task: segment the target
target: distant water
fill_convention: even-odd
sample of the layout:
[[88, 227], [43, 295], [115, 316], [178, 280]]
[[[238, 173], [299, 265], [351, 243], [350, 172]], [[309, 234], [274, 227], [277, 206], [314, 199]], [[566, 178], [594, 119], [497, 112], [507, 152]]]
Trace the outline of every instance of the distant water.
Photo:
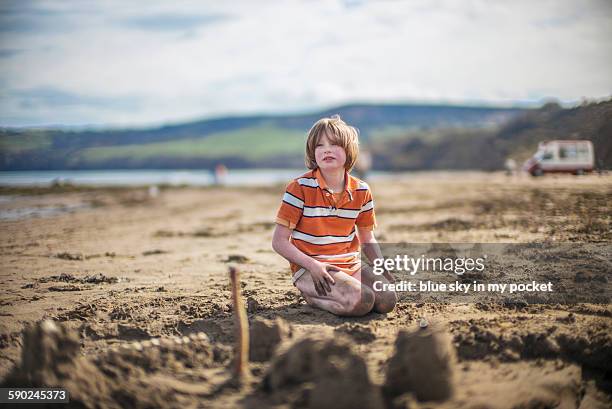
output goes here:
[[[65, 213], [72, 213], [80, 210], [92, 208], [90, 204], [76, 204], [72, 205], [54, 205], [30, 207], [0, 208], [0, 220], [11, 220], [11, 221], [36, 217], [49, 217], [59, 215]], [[2, 197], [6, 200], [6, 195]]]
[[[78, 185], [105, 186], [136, 186], [165, 184], [170, 185], [206, 186], [214, 184], [213, 172], [206, 170], [96, 170], [92, 171], [86, 170], [60, 170], [58, 171], [0, 171], [0, 186], [49, 186], [56, 182]], [[285, 183], [307, 171], [303, 169], [242, 169], [240, 170], [230, 170], [225, 179], [226, 185], [264, 186], [274, 184]], [[389, 175], [385, 172], [372, 172], [370, 176], [375, 179]]]
[[[10, 171], [0, 172], [0, 186], [48, 186], [56, 182], [78, 185], [105, 186], [134, 186], [167, 184], [172, 185], [207, 186], [214, 183], [213, 173], [207, 170], [97, 170], [93, 171], [79, 170], [61, 170], [57, 171]], [[307, 171], [302, 169], [249, 169], [247, 170], [230, 170], [225, 179], [225, 184], [230, 185], [263, 186], [272, 184], [285, 183]]]

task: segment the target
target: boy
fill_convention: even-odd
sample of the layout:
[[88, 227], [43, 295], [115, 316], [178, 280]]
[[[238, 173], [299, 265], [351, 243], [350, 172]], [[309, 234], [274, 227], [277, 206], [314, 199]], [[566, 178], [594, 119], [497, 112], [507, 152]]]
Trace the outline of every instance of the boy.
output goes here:
[[288, 185], [278, 212], [272, 245], [274, 250], [289, 261], [293, 275], [292, 281], [310, 305], [343, 316], [361, 316], [373, 311], [384, 313], [392, 311], [396, 301], [396, 293], [388, 291], [374, 291], [372, 287], [375, 281], [389, 282], [394, 280], [388, 272], [381, 276], [374, 275], [370, 267], [360, 262], [360, 243], [365, 245], [366, 256], [371, 260], [382, 256], [372, 231], [376, 225], [372, 196], [368, 185], [349, 174], [358, 157], [358, 134], [356, 129], [348, 125], [336, 115], [316, 122], [310, 130], [307, 139], [305, 162], [310, 171], [293, 181]]

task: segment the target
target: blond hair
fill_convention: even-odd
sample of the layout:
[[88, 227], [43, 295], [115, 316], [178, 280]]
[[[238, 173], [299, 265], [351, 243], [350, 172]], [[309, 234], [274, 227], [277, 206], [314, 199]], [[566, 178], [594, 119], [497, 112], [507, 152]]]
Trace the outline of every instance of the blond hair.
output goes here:
[[357, 128], [348, 125], [336, 114], [329, 118], [323, 118], [317, 121], [311, 128], [308, 134], [306, 145], [305, 162], [308, 169], [316, 169], [318, 165], [316, 164], [315, 155], [315, 149], [322, 135], [326, 132], [331, 143], [342, 146], [346, 154], [346, 161], [344, 166], [347, 171], [350, 171], [356, 163], [359, 152], [359, 142], [358, 138], [359, 132]]

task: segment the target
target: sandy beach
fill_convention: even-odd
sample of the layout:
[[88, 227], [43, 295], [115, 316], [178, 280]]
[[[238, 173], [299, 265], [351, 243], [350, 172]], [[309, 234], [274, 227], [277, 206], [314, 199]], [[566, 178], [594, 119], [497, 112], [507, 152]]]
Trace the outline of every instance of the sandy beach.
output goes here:
[[[612, 309], [609, 304], [548, 305], [456, 304], [399, 302], [394, 312], [384, 315], [372, 313], [362, 318], [341, 318], [309, 307], [291, 284], [287, 262], [271, 250], [273, 223], [284, 185], [265, 187], [162, 188], [157, 197], [150, 197], [146, 188], [104, 189], [4, 189], [0, 210], [13, 216], [1, 220], [0, 378], [7, 382], [25, 370], [21, 358], [24, 328], [46, 318], [54, 320], [77, 339], [75, 366], [99, 381], [94, 385], [72, 375], [62, 378], [56, 370], [52, 379], [68, 388], [75, 403], [104, 407], [154, 407], [163, 402], [165, 407], [295, 407], [315, 405], [308, 394], [271, 387], [271, 370], [281, 371], [277, 356], [306, 335], [347, 339], [352, 351], [365, 362], [369, 379], [377, 392], [385, 382], [389, 360], [393, 356], [398, 332], [415, 328], [423, 315], [445, 329], [453, 344], [456, 376], [453, 397], [433, 403], [422, 403], [410, 396], [388, 403], [394, 407], [500, 407], [609, 407], [612, 403]], [[608, 175], [525, 177], [508, 177], [500, 173], [412, 173], [371, 183], [376, 205], [378, 241], [392, 243], [522, 243], [547, 241], [608, 244], [612, 241], [612, 177]], [[277, 355], [249, 365], [252, 378], [240, 389], [222, 387], [230, 377], [234, 332], [227, 266], [238, 266], [242, 274], [242, 293], [247, 301], [249, 320], [282, 318], [285, 329]], [[175, 357], [152, 366], [139, 358], [170, 339], [174, 344], [165, 348]], [[612, 260], [598, 259], [599, 270], [591, 272], [608, 283], [612, 278]], [[19, 213], [21, 209], [61, 209], [50, 213]], [[114, 374], [110, 367], [123, 367], [123, 375]]]

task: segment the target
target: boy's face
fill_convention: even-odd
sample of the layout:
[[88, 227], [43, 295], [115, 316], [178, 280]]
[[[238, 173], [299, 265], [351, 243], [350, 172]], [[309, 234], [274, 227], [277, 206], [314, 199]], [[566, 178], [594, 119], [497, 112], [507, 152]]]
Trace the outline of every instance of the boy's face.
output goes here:
[[337, 144], [333, 144], [327, 134], [328, 133], [323, 133], [320, 137], [315, 149], [315, 159], [318, 166], [321, 170], [330, 171], [335, 171], [339, 169], [344, 169], [346, 161], [346, 153], [343, 147]]

